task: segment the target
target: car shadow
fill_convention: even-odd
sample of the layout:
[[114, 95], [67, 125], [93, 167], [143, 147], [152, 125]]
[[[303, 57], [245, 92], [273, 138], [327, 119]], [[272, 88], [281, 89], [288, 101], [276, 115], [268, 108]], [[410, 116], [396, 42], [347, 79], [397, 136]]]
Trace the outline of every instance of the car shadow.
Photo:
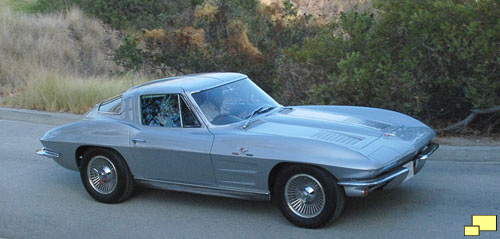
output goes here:
[[[147, 201], [164, 202], [177, 207], [186, 207], [191, 208], [195, 207], [200, 210], [221, 210], [234, 213], [243, 213], [249, 216], [258, 218], [267, 217], [274, 218], [276, 223], [295, 227], [285, 219], [281, 214], [277, 206], [271, 201], [255, 201], [197, 194], [149, 188], [142, 187], [138, 187], [131, 201]], [[348, 227], [352, 224], [358, 224], [357, 219], [362, 218], [370, 217], [376, 214], [383, 218], [382, 211], [388, 209], [409, 204], [408, 198], [415, 197], [418, 192], [406, 187], [402, 187], [386, 191], [382, 191], [372, 192], [367, 198], [346, 198], [344, 210], [338, 219], [333, 223], [327, 225], [324, 229], [339, 227]]]
[[[271, 201], [255, 201], [214, 196], [142, 187], [137, 187], [135, 192], [130, 199], [119, 204], [112, 205], [118, 207], [127, 207], [135, 205], [149, 205], [153, 208], [168, 211], [169, 207], [184, 208], [187, 210], [206, 211], [215, 211], [230, 214], [242, 214], [249, 218], [254, 218], [258, 220], [262, 218], [268, 218], [281, 225], [295, 227], [282, 216], [277, 206]], [[348, 228], [353, 225], [359, 224], [361, 218], [369, 218], [376, 214], [379, 219], [391, 218], [391, 209], [397, 208], [406, 207], [413, 203], [419, 193], [418, 186], [409, 184], [387, 191], [379, 191], [373, 192], [365, 198], [346, 198], [343, 212], [337, 220], [322, 229]], [[63, 171], [51, 176], [46, 176], [46, 183], [53, 186], [56, 185], [60, 190], [64, 191], [66, 196], [71, 195], [70, 198], [85, 198], [84, 200], [91, 204], [97, 203], [86, 191], [81, 183], [78, 172]], [[60, 179], [65, 177], [65, 181]]]
[[241, 199], [207, 195], [175, 191], [141, 187], [137, 187], [132, 199], [133, 200], [151, 200], [168, 202], [170, 204], [175, 204], [178, 206], [194, 206], [206, 209], [214, 209], [214, 208], [231, 211], [244, 211], [256, 214], [266, 213], [273, 210], [279, 211], [271, 201], [256, 201]]
[[342, 225], [354, 223], [359, 223], [358, 219], [361, 218], [371, 217], [376, 214], [378, 220], [383, 220], [385, 217], [389, 219], [393, 217], [397, 208], [402, 208], [411, 207], [414, 203], [412, 200], [418, 196], [418, 190], [406, 185], [401, 187], [396, 188], [386, 191], [376, 191], [365, 197], [355, 197], [347, 198], [344, 207], [342, 214], [334, 224], [341, 226]]

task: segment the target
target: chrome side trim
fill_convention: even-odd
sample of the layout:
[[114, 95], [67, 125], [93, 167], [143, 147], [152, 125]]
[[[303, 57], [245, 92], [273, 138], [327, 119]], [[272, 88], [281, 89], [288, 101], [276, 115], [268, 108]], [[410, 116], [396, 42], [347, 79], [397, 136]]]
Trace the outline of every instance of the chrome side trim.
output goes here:
[[417, 156], [417, 159], [424, 160], [428, 159], [430, 155], [431, 156], [439, 147], [439, 144], [432, 142]]
[[383, 184], [401, 175], [406, 174], [409, 172], [409, 168], [401, 168], [401, 169], [387, 175], [384, 175], [380, 177], [371, 180], [361, 181], [343, 181], [337, 183], [342, 186], [361, 187], [371, 187]]
[[[382, 187], [385, 190], [395, 187], [403, 183], [409, 172], [409, 169], [402, 167], [397, 170], [385, 175], [378, 177], [374, 179], [366, 180], [362, 180], [342, 181], [337, 183], [345, 188], [344, 189], [347, 196], [354, 197], [361, 197], [365, 196], [365, 190], [370, 192]], [[426, 146], [425, 146], [417, 156], [412, 160], [414, 163], [414, 174], [418, 173], [422, 168], [429, 157], [431, 155], [439, 148], [438, 144], [431, 142]]]
[[118, 113], [108, 112], [98, 111], [96, 112], [100, 114], [115, 115], [121, 115], [122, 114], [122, 110]]
[[182, 111], [181, 102], [181, 98], [179, 93], [177, 96], [178, 104], [179, 116], [181, 127], [182, 128], [184, 128], [183, 121]]
[[244, 190], [237, 189], [223, 188], [208, 186], [190, 184], [151, 179], [141, 178], [135, 178], [136, 183], [148, 187], [169, 190], [184, 192], [194, 193], [206, 195], [218, 196], [242, 199], [255, 200], [270, 200], [270, 193], [268, 192]]
[[47, 157], [52, 158], [59, 158], [60, 154], [50, 150], [44, 147], [43, 148], [36, 150], [36, 154], [38, 154], [38, 155]]
[[401, 169], [392, 173], [371, 180], [353, 181], [348, 181], [340, 182], [337, 184], [344, 186], [345, 194], [349, 197], [365, 197], [367, 194], [367, 192], [371, 192], [380, 188], [383, 187], [384, 190], [388, 189], [393, 188], [401, 184], [407, 176], [409, 172], [409, 168], [401, 168]]
[[423, 150], [416, 156], [415, 161], [415, 174], [417, 173], [422, 169], [425, 164], [427, 160], [439, 147], [439, 145], [435, 143], [432, 142], [423, 148]]
[[[119, 112], [117, 113], [112, 112], [108, 112], [100, 111], [100, 108], [102, 104], [108, 103], [119, 98], [122, 98], [122, 94], [119, 94], [119, 95], [109, 98], [99, 103], [98, 102], [97, 111], [95, 112], [102, 114], [117, 115], [121, 115], [123, 111], [123, 108], [121, 107]], [[124, 106], [123, 98], [120, 103], [122, 107], [123, 106]]]

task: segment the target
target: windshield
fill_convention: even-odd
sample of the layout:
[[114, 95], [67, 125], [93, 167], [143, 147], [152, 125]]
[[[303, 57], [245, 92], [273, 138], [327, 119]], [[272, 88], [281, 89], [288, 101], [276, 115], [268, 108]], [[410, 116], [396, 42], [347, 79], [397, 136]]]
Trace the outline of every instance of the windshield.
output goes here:
[[[253, 113], [262, 113], [267, 112], [280, 105], [275, 101], [254, 83], [248, 78], [210, 89], [192, 94], [194, 99], [208, 120], [215, 125], [223, 125], [238, 122], [246, 119]], [[264, 109], [257, 112], [253, 112], [260, 108]]]

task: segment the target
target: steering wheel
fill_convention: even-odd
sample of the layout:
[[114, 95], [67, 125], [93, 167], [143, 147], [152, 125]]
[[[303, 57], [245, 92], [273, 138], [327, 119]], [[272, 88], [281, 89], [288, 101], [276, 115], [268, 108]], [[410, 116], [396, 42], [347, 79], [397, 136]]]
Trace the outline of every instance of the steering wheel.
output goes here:
[[244, 113], [248, 107], [248, 103], [246, 101], [240, 100], [230, 108], [229, 113], [230, 114], [241, 118], [242, 115], [246, 115]]
[[236, 116], [229, 114], [218, 114], [211, 122], [212, 124], [219, 125], [229, 124], [241, 121], [242, 119]]

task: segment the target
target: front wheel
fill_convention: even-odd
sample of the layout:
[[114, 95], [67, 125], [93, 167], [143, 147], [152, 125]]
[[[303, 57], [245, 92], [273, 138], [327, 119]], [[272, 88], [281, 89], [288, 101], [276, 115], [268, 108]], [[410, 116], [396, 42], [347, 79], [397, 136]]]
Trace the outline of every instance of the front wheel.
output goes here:
[[289, 221], [298, 226], [308, 228], [318, 228], [337, 218], [340, 214], [344, 206], [345, 196], [343, 189], [336, 184], [336, 180], [328, 173], [318, 168], [312, 166], [292, 165], [281, 170], [276, 179], [273, 190], [275, 199], [282, 213]]
[[83, 155], [80, 172], [83, 184], [88, 193], [97, 201], [105, 203], [117, 203], [126, 200], [132, 193], [134, 189], [134, 180], [123, 158], [117, 153], [111, 150], [98, 148], [91, 148], [84, 153]]

